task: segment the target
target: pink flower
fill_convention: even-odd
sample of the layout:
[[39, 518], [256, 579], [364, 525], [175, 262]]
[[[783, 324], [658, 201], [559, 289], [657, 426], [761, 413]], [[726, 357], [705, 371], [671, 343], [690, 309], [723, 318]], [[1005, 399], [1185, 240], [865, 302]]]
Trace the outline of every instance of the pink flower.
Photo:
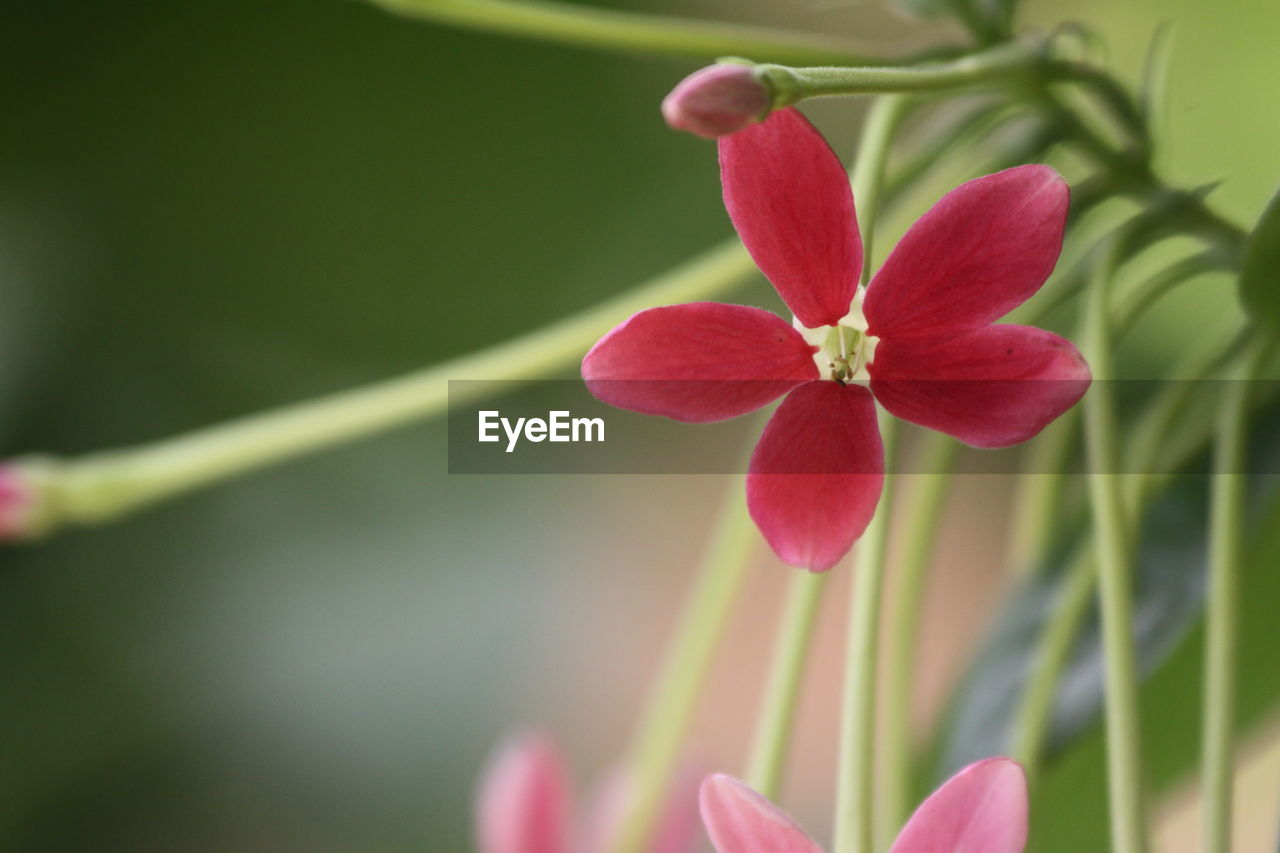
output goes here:
[[[625, 776], [617, 771], [608, 774], [589, 797], [576, 823], [573, 814], [571, 788], [562, 758], [553, 743], [542, 734], [527, 732], [513, 736], [496, 749], [478, 784], [476, 818], [477, 850], [481, 853], [598, 853], [607, 850], [624, 816], [629, 794]], [[687, 773], [678, 775], [648, 849], [649, 853], [690, 853], [696, 840], [697, 814], [697, 777]]]
[[[992, 758], [969, 765], [950, 779], [921, 804], [896, 839], [889, 853], [1022, 853], [1027, 833], [1027, 792], [1025, 774], [1017, 763], [1005, 758]], [[700, 793], [702, 820], [718, 853], [823, 853], [820, 847], [783, 811], [753, 790], [731, 777], [717, 774], [704, 780]]]
[[662, 102], [662, 114], [670, 127], [708, 138], [715, 138], [740, 130], [761, 119], [771, 107], [772, 97], [751, 66], [724, 62], [701, 69], [682, 80]]
[[1034, 294], [1052, 272], [1060, 251], [1068, 203], [1068, 186], [1048, 166], [1023, 166], [973, 180], [947, 194], [913, 225], [865, 289], [858, 287], [863, 253], [847, 174], [821, 135], [793, 108], [718, 141], [725, 205], [747, 249], [796, 318], [793, 324], [759, 308], [700, 302], [641, 311], [605, 335], [585, 357], [581, 371], [593, 395], [614, 406], [689, 422], [719, 421], [749, 412], [787, 395], [767, 425], [750, 462], [746, 494], [752, 518], [781, 560], [819, 572], [833, 566], [861, 535], [874, 513], [882, 487], [884, 458], [873, 401], [897, 416], [982, 448], [1007, 446], [1029, 439], [1078, 401], [1091, 382], [1088, 367], [1072, 343], [1040, 328], [993, 323]]
[[33, 497], [30, 487], [12, 466], [0, 465], [0, 542], [4, 542], [19, 539], [28, 532]]

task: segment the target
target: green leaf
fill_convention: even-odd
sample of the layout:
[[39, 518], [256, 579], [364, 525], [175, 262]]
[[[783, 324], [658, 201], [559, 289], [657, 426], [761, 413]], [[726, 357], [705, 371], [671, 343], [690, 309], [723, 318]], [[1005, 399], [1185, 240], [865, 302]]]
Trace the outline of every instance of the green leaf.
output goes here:
[[1280, 189], [1272, 197], [1252, 230], [1245, 251], [1245, 259], [1240, 278], [1240, 293], [1242, 301], [1250, 316], [1280, 333]]
[[[1189, 473], [1175, 478], [1153, 502], [1144, 516], [1135, 602], [1140, 660], [1144, 674], [1142, 690], [1144, 754], [1149, 779], [1158, 791], [1192, 769], [1197, 758], [1201, 672], [1206, 475], [1203, 458]], [[1082, 632], [1057, 697], [1049, 735], [1049, 752], [1033, 806], [1036, 851], [1050, 853], [1107, 848], [1105, 748], [1099, 723], [1102, 702], [1101, 655], [1096, 619], [1092, 616]], [[958, 691], [938, 749], [939, 765], [935, 778], [974, 758], [1007, 753], [1023, 678], [1029, 670], [1034, 642], [1065, 573], [1063, 568], [1083, 528], [1069, 533], [1042, 573], [1016, 593]], [[1252, 524], [1241, 598], [1239, 728], [1261, 719], [1280, 702], [1280, 679], [1275, 678], [1274, 661], [1280, 657], [1280, 633], [1273, 629], [1280, 602], [1280, 501], [1275, 477], [1258, 476], [1251, 485], [1248, 508]], [[1251, 419], [1251, 471], [1275, 471], [1280, 452], [1280, 405], [1272, 404]]]

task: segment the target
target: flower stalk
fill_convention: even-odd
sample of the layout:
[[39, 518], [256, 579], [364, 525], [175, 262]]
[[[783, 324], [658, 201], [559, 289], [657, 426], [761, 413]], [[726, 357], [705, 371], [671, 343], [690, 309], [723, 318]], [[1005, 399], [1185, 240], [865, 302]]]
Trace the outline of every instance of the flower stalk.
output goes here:
[[[841, 724], [834, 832], [833, 853], [874, 853], [874, 814], [875, 726], [881, 605], [889, 534], [889, 520], [896, 478], [886, 475], [879, 510], [856, 547], [855, 574], [850, 610]], [[885, 416], [881, 425], [886, 457], [891, 459], [895, 443], [896, 421]]]
[[[1105, 701], [1112, 846], [1114, 853], [1144, 853], [1148, 849], [1141, 756], [1138, 684], [1132, 605], [1132, 542], [1118, 469], [1119, 449], [1111, 389], [1106, 381], [1095, 383], [1083, 404], [1088, 462], [1092, 472], [1088, 477], [1102, 620], [1106, 689]], [[1096, 376], [1104, 380], [1114, 377], [1111, 355], [1111, 279], [1116, 265], [1110, 256], [1097, 269], [1086, 298], [1085, 319], [1089, 358]]]
[[21, 538], [39, 538], [66, 526], [109, 522], [170, 498], [221, 482], [238, 475], [438, 415], [450, 402], [449, 380], [493, 380], [463, 384], [468, 400], [502, 389], [504, 382], [551, 377], [577, 360], [596, 338], [623, 318], [651, 303], [702, 299], [724, 293], [743, 282], [755, 267], [736, 239], [719, 245], [685, 264], [603, 304], [506, 343], [389, 380], [220, 424], [146, 445], [99, 452], [73, 460], [37, 455], [16, 460], [10, 469], [33, 491]]
[[1202, 781], [1204, 801], [1203, 846], [1204, 853], [1228, 853], [1231, 849], [1233, 777], [1232, 747], [1236, 707], [1240, 569], [1244, 548], [1247, 420], [1251, 383], [1267, 358], [1269, 347], [1255, 344], [1234, 379], [1225, 385], [1215, 431], [1214, 467], [1210, 487], [1210, 502], [1204, 693], [1202, 744]]
[[808, 656], [828, 575], [824, 573], [795, 572], [791, 578], [790, 589], [766, 685], [765, 694], [744, 778], [750, 786], [767, 798], [774, 799], [778, 797]]
[[740, 482], [726, 492], [719, 520], [683, 614], [672, 637], [648, 703], [637, 730], [628, 762], [631, 799], [610, 853], [640, 853], [650, 841], [666, 790], [676, 772], [680, 750], [711, 660], [740, 591], [750, 550], [757, 537], [746, 509]]
[[[873, 853], [873, 841], [877, 652], [883, 583], [895, 478], [889, 473], [887, 464], [879, 509], [856, 548], [855, 575], [849, 620], [842, 708], [833, 841], [833, 853]], [[869, 280], [873, 265], [874, 237], [890, 144], [910, 102], [900, 96], [888, 96], [877, 100], [868, 116], [852, 181], [863, 212], [860, 222], [865, 256], [862, 274], [864, 282]], [[896, 442], [896, 420], [882, 415], [881, 428], [885, 459], [892, 460]]]
[[1043, 44], [1018, 41], [944, 62], [900, 67], [874, 66], [852, 67], [789, 67], [778, 64], [757, 65], [757, 74], [772, 92], [774, 109], [790, 106], [808, 98], [873, 94], [896, 94], [963, 90], [977, 87], [1008, 86], [1039, 81], [1047, 75], [1068, 79], [1067, 66], [1047, 62]]
[[934, 554], [947, 494], [952, 483], [951, 473], [961, 445], [945, 436], [933, 435], [922, 450], [921, 472], [911, 478], [913, 487], [905, 502], [901, 529], [910, 533], [902, 539], [902, 555], [895, 568], [896, 587], [891, 602], [888, 643], [890, 657], [886, 679], [886, 711], [884, 718], [883, 804], [876, 827], [878, 849], [886, 849], [913, 809], [912, 770], [915, 764], [912, 739], [912, 707], [913, 689], [916, 684], [920, 621], [929, 566]]
[[850, 41], [808, 33], [788, 32], [767, 28], [624, 11], [555, 0], [369, 0], [375, 5], [408, 17], [476, 30], [577, 46], [650, 55], [667, 55], [712, 58], [729, 55], [751, 56], [781, 62], [796, 62], [866, 64], [869, 57]]

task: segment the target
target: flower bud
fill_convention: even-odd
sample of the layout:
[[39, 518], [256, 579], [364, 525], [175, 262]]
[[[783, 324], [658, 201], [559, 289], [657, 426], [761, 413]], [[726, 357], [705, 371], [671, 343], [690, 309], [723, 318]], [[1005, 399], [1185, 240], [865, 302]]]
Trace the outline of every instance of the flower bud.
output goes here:
[[707, 138], [715, 138], [738, 131], [763, 118], [772, 106], [772, 99], [768, 89], [750, 65], [724, 63], [703, 68], [682, 80], [662, 102], [662, 113], [669, 126]]
[[494, 752], [478, 786], [476, 807], [477, 849], [482, 853], [561, 853], [566, 849], [569, 832], [569, 795], [567, 775], [557, 750], [549, 739], [539, 733], [525, 732], [511, 737]]
[[11, 465], [0, 465], [0, 542], [12, 541], [25, 536], [28, 531], [31, 510], [33, 505], [33, 495], [29, 484], [20, 476], [16, 467]]

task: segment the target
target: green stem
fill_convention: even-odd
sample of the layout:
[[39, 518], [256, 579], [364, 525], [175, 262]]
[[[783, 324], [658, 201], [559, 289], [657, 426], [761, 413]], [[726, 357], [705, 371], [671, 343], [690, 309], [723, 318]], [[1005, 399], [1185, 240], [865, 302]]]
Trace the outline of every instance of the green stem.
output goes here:
[[[657, 305], [705, 299], [724, 293], [747, 278], [756, 269], [736, 237], [664, 275], [596, 307], [509, 342], [397, 378], [235, 420], [151, 444], [100, 452], [73, 460], [31, 456], [16, 462], [19, 475], [30, 480], [37, 495], [30, 534], [39, 537], [66, 525], [106, 522], [175, 496], [302, 455], [385, 431], [441, 413], [449, 403], [470, 401], [503, 388], [506, 381], [546, 378], [576, 361], [603, 333], [635, 312]], [[491, 380], [462, 383], [450, 394], [450, 380]]]
[[960, 445], [946, 436], [935, 434], [929, 437], [923, 450], [920, 472], [911, 477], [912, 489], [900, 524], [907, 534], [903, 539], [903, 553], [895, 568], [895, 588], [888, 620], [889, 662], [887, 676], [882, 790], [884, 799], [877, 824], [877, 849], [887, 850], [913, 808], [912, 773], [915, 762], [912, 745], [912, 698], [917, 675], [917, 660], [921, 613], [929, 566], [933, 556], [946, 496]]
[[636, 735], [629, 761], [632, 797], [611, 853], [637, 853], [646, 849], [665, 795], [678, 764], [682, 744], [711, 661], [741, 587], [750, 550], [756, 539], [753, 525], [747, 512], [741, 480], [727, 493], [719, 522], [680, 622], [668, 646], [666, 655]]
[[876, 99], [866, 117], [856, 164], [852, 178], [853, 193], [858, 205], [864, 257], [861, 276], [864, 284], [869, 281], [872, 269], [877, 220], [886, 183], [886, 168], [890, 145], [902, 122], [916, 102], [907, 97], [890, 95]]
[[1049, 729], [1059, 684], [1069, 662], [1095, 590], [1094, 558], [1087, 549], [1075, 554], [1066, 572], [1066, 579], [1058, 592], [1052, 614], [1040, 633], [1031, 659], [1034, 663], [1019, 703], [1013, 735], [1012, 755], [1024, 766], [1030, 787], [1038, 781], [1045, 744], [1045, 736]]
[[[1012, 753], [1026, 767], [1029, 780], [1033, 785], [1037, 777], [1057, 690], [1086, 617], [1095, 588], [1095, 562], [1091, 549], [1082, 549], [1072, 556], [1053, 613], [1040, 634], [1018, 712]], [[1140, 476], [1126, 477], [1124, 503], [1129, 517], [1139, 518], [1161, 481], [1187, 461], [1197, 441], [1183, 441], [1172, 455], [1164, 459], [1165, 439], [1175, 424], [1182, 421], [1185, 408], [1194, 398], [1198, 382], [1208, 377], [1233, 347], [1231, 343], [1192, 356], [1185, 368], [1172, 372], [1188, 377], [1171, 384], [1147, 406], [1136, 429], [1132, 429], [1123, 454]], [[1047, 537], [1041, 540], [1040, 557], [1051, 544]]]
[[1013, 42], [945, 62], [907, 67], [791, 67], [773, 64], [757, 65], [757, 75], [772, 91], [774, 108], [789, 106], [809, 98], [852, 95], [950, 91], [993, 85], [1001, 86], [1041, 79], [1048, 69], [1062, 70], [1060, 66], [1046, 62], [1042, 45], [1019, 42]]
[[[894, 482], [890, 471], [895, 443], [896, 421], [886, 416], [881, 418], [886, 473], [877, 511], [858, 544], [853, 598], [848, 616], [849, 622], [835, 814], [834, 853], [872, 853], [874, 800], [873, 793], [876, 666], [881, 594]], [[859, 199], [864, 257], [862, 282], [870, 280], [876, 222], [890, 143], [910, 102], [904, 97], [891, 95], [877, 100], [867, 117], [853, 179], [855, 197]]]
[[[881, 603], [893, 493], [893, 476], [886, 474], [883, 493], [875, 516], [858, 544], [849, 623], [836, 800], [833, 853], [873, 853], [874, 780], [877, 661]], [[886, 459], [892, 458], [896, 422], [886, 416], [881, 423]]]
[[1078, 426], [1078, 409], [1071, 409], [1044, 430], [1028, 450], [1028, 457], [1019, 483], [1013, 509], [1014, 515], [1011, 525], [1006, 563], [1017, 574], [1025, 576], [1033, 572], [1037, 562], [1048, 549], [1064, 495], [1064, 480]]
[[[1057, 688], [1091, 601], [1096, 577], [1091, 549], [1083, 549], [1071, 557], [1065, 582], [1052, 615], [1041, 634], [1032, 658], [1034, 663], [1019, 709], [1014, 741], [1014, 754], [1027, 768], [1029, 778], [1034, 779], [1039, 764]], [[1184, 409], [1194, 398], [1198, 382], [1209, 376], [1233, 346], [1233, 342], [1192, 356], [1185, 368], [1172, 372], [1188, 377], [1166, 386], [1163, 392], [1149, 403], [1129, 437], [1124, 452], [1138, 476], [1126, 477], [1124, 503], [1128, 517], [1139, 518], [1160, 482], [1189, 459], [1196, 441], [1184, 441], [1170, 457], [1162, 460], [1166, 437], [1175, 425], [1183, 420]], [[1041, 542], [1040, 556], [1044, 555], [1051, 543], [1046, 536]]]
[[1202, 775], [1204, 814], [1202, 849], [1207, 853], [1228, 853], [1231, 848], [1231, 817], [1233, 771], [1232, 740], [1235, 718], [1240, 565], [1243, 553], [1245, 492], [1246, 428], [1251, 382], [1264, 360], [1266, 347], [1258, 346], [1237, 379], [1228, 382], [1219, 408], [1210, 496], [1206, 630], [1203, 731], [1202, 736]]
[[1121, 338], [1134, 327], [1139, 319], [1157, 302], [1180, 284], [1207, 273], [1224, 271], [1228, 268], [1214, 252], [1203, 252], [1175, 262], [1155, 273], [1132, 289], [1117, 311], [1117, 318], [1114, 322], [1116, 339]]
[[817, 621], [821, 597], [828, 575], [824, 573], [796, 572], [792, 577], [790, 591], [778, 635], [762, 706], [744, 779], [752, 788], [771, 800], [777, 799], [807, 659]]
[[371, 0], [375, 5], [409, 17], [481, 31], [606, 50], [617, 50], [649, 55], [676, 55], [710, 59], [729, 55], [798, 63], [866, 63], [868, 56], [848, 41], [807, 33], [789, 32], [737, 24], [696, 20], [602, 8], [553, 0]]
[[1132, 551], [1121, 482], [1118, 473], [1119, 456], [1112, 393], [1107, 380], [1114, 376], [1111, 363], [1110, 286], [1115, 263], [1101, 263], [1087, 296], [1085, 321], [1090, 362], [1095, 376], [1104, 381], [1095, 382], [1084, 402], [1085, 433], [1090, 468], [1089, 487], [1099, 587], [1106, 675], [1106, 713], [1112, 846], [1114, 853], [1145, 853], [1147, 846], [1141, 754], [1136, 657], [1132, 610]]

